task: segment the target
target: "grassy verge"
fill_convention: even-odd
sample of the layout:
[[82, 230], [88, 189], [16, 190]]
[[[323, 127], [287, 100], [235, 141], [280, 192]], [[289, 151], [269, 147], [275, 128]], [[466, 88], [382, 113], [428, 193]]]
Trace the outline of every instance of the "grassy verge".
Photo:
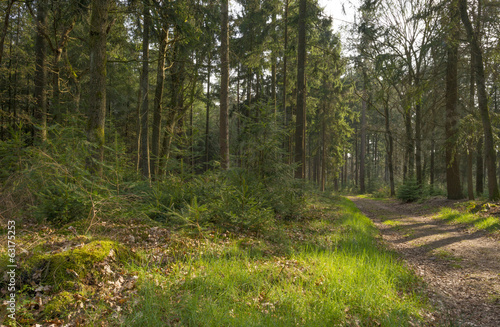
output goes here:
[[138, 287], [138, 297], [131, 305], [128, 315], [124, 317], [123, 324], [129, 326], [195, 325], [204, 326], [316, 326], [361, 325], [404, 326], [420, 322], [425, 306], [417, 291], [419, 280], [411, 273], [391, 254], [380, 248], [376, 236], [376, 231], [369, 219], [362, 215], [349, 200], [341, 198], [334, 200], [318, 199], [310, 205], [307, 218], [298, 222], [280, 221], [265, 234], [237, 235], [226, 232], [208, 232], [190, 241], [179, 239], [164, 250], [155, 254], [157, 260], [146, 265], [133, 266], [139, 276]]
[[442, 208], [437, 216], [437, 218], [445, 221], [449, 223], [461, 224], [463, 225], [472, 227], [478, 230], [484, 230], [494, 234], [500, 233], [500, 219], [497, 217], [489, 216], [479, 212], [477, 213], [473, 213], [465, 211], [461, 211], [449, 208]]
[[[421, 282], [394, 255], [381, 247], [374, 226], [348, 199], [316, 196], [309, 199], [300, 218], [273, 220], [265, 229], [255, 230], [208, 228], [186, 228], [173, 230], [171, 226], [147, 219], [104, 221], [97, 223], [92, 234], [83, 235], [86, 226], [56, 229], [23, 226], [16, 239], [19, 252], [16, 258], [18, 265], [16, 288], [17, 325], [6, 319], [0, 323], [10, 326], [31, 326], [37, 324], [68, 324], [87, 326], [243, 326], [408, 326], [419, 325], [428, 309], [420, 292]], [[6, 253], [1, 250], [0, 263], [5, 267]], [[6, 314], [6, 306], [1, 306], [0, 315]], [[6, 235], [1, 234], [1, 242], [6, 241]]]

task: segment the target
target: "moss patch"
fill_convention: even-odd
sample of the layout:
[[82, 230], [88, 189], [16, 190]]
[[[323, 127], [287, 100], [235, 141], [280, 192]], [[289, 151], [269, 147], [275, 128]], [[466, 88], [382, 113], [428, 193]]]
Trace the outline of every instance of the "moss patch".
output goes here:
[[45, 307], [43, 311], [45, 316], [48, 318], [53, 318], [58, 316], [63, 315], [70, 310], [75, 301], [73, 294], [66, 291], [60, 293], [49, 302]]
[[94, 268], [96, 264], [106, 261], [110, 264], [114, 265], [134, 259], [134, 255], [122, 245], [112, 241], [104, 241], [93, 241], [83, 246], [53, 254], [44, 254], [36, 256], [31, 259], [35, 274], [40, 274], [40, 281], [45, 284], [53, 285], [57, 287], [65, 288], [72, 281], [89, 279], [93, 279], [92, 274], [98, 273]]

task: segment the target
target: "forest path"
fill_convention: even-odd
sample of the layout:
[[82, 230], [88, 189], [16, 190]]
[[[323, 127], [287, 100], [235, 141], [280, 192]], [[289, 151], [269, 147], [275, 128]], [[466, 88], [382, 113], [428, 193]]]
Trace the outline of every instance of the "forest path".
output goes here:
[[349, 197], [364, 214], [372, 220], [380, 231], [383, 239], [390, 248], [401, 254], [406, 263], [427, 283], [429, 298], [438, 311], [431, 324], [437, 326], [500, 326], [500, 242], [487, 236], [484, 232], [470, 230], [458, 225], [451, 225], [433, 218], [441, 207], [452, 206], [453, 202], [445, 199], [434, 199], [422, 204], [403, 204], [395, 200], [375, 200], [358, 197]]

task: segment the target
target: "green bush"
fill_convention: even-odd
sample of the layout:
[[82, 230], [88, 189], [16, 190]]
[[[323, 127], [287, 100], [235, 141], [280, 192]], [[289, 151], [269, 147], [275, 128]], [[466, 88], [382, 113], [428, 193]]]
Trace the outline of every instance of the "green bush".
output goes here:
[[396, 192], [396, 197], [404, 202], [413, 202], [418, 200], [422, 198], [423, 196], [422, 188], [418, 185], [417, 180], [414, 178], [410, 178], [403, 182], [403, 184], [399, 186]]
[[245, 179], [242, 177], [239, 185], [229, 185], [224, 188], [222, 192], [219, 200], [212, 203], [211, 208], [214, 214], [214, 219], [216, 223], [229, 224], [229, 225], [245, 229], [256, 230], [263, 228], [274, 219], [271, 208], [267, 205], [259, 195], [261, 195], [262, 190], [250, 188]]
[[60, 227], [67, 223], [88, 217], [90, 206], [89, 199], [87, 198], [87, 194], [74, 185], [62, 182], [58, 182], [44, 189], [38, 193], [38, 204], [34, 212], [38, 220], [45, 220], [57, 227]]

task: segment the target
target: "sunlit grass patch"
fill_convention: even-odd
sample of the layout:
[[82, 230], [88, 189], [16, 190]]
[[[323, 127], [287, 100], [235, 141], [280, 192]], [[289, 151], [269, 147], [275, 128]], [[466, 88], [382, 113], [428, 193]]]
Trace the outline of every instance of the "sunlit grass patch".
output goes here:
[[500, 230], [500, 219], [496, 217], [490, 216], [484, 216], [483, 214], [479, 213], [462, 212], [454, 209], [448, 208], [442, 208], [436, 218], [440, 219], [450, 223], [455, 223], [469, 225], [474, 227], [479, 230], [486, 230], [490, 232], [495, 232]]
[[402, 223], [398, 221], [388, 220], [387, 220], [383, 222], [383, 224], [393, 227], [402, 225]]
[[[334, 202], [323, 200], [321, 204], [315, 203], [315, 209], [327, 214], [302, 222], [279, 222], [273, 234], [243, 238], [233, 235], [214, 251], [210, 243], [216, 240], [205, 240], [192, 255], [166, 266], [142, 266], [130, 267], [139, 273], [138, 296], [123, 324], [129, 326], [166, 326], [170, 325], [231, 326], [338, 326], [354, 324], [362, 325], [407, 326], [420, 321], [422, 313], [426, 308], [417, 290], [420, 285], [419, 279], [403, 266], [394, 255], [381, 249], [375, 237], [377, 232], [370, 220], [366, 217], [346, 198]], [[328, 213], [326, 207], [335, 209]]]

